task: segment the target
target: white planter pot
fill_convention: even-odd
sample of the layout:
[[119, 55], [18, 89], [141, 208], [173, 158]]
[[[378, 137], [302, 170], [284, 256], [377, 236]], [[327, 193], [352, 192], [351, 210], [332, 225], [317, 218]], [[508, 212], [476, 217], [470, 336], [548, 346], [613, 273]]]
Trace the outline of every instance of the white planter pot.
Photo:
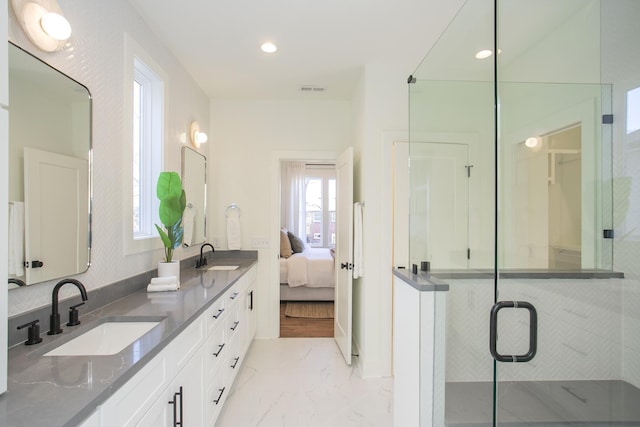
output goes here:
[[180, 261], [176, 260], [168, 263], [166, 262], [158, 262], [158, 277], [166, 277], [175, 276], [179, 286], [180, 282]]

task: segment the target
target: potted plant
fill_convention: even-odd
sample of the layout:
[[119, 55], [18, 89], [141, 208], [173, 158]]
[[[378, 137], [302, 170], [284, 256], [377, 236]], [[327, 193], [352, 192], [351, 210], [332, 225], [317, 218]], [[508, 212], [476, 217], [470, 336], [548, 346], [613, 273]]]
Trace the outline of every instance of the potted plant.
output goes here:
[[157, 186], [157, 196], [160, 201], [159, 212], [160, 221], [164, 227], [155, 224], [164, 246], [165, 259], [158, 264], [158, 277], [175, 276], [179, 284], [179, 274], [180, 268], [179, 261], [173, 260], [173, 251], [181, 245], [183, 237], [182, 217], [186, 206], [186, 196], [182, 186], [180, 176], [175, 172], [161, 172], [158, 179]]

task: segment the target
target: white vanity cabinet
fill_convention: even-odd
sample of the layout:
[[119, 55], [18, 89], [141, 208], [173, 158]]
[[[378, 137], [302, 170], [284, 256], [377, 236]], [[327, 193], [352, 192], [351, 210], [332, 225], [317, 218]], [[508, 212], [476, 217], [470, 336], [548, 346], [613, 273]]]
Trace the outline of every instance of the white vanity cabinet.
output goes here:
[[214, 425], [240, 367], [250, 342], [255, 334], [255, 316], [252, 307], [253, 300], [251, 294], [256, 275], [255, 265], [209, 307], [164, 349], [142, 368], [123, 386], [119, 389], [93, 414], [82, 423], [82, 427], [101, 427], [122, 426], [157, 427], [182, 425], [198, 427]]
[[[173, 405], [169, 403], [182, 385], [182, 397], [178, 396], [176, 405], [180, 405], [180, 399], [186, 417], [197, 419], [202, 417], [202, 354], [201, 349], [204, 342], [205, 325], [204, 316], [201, 316], [191, 324], [158, 355], [146, 365], [130, 380], [102, 405], [102, 426], [173, 426]], [[166, 418], [167, 424], [155, 423]]]

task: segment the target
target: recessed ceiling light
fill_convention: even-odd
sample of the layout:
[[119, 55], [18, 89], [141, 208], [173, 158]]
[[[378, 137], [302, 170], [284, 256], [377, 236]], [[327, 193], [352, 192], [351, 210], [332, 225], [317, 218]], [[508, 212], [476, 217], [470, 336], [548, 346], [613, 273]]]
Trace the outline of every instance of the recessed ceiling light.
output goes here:
[[475, 54], [475, 58], [478, 59], [484, 59], [489, 57], [493, 54], [492, 50], [481, 50]]
[[270, 42], [266, 42], [261, 45], [261, 50], [266, 53], [273, 53], [277, 51], [277, 46]]
[[[478, 59], [485, 59], [489, 57], [493, 54], [493, 51], [491, 50], [481, 50], [475, 54], [475, 58]], [[502, 52], [499, 48], [498, 50], [498, 54], [500, 54]]]

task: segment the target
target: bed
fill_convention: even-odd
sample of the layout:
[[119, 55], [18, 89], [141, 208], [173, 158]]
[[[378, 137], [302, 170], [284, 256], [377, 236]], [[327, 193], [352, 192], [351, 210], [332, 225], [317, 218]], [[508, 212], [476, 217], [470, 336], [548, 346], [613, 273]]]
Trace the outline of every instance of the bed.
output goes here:
[[280, 301], [333, 301], [335, 285], [335, 261], [330, 249], [326, 248], [305, 247], [301, 253], [294, 253], [288, 258], [280, 257]]

